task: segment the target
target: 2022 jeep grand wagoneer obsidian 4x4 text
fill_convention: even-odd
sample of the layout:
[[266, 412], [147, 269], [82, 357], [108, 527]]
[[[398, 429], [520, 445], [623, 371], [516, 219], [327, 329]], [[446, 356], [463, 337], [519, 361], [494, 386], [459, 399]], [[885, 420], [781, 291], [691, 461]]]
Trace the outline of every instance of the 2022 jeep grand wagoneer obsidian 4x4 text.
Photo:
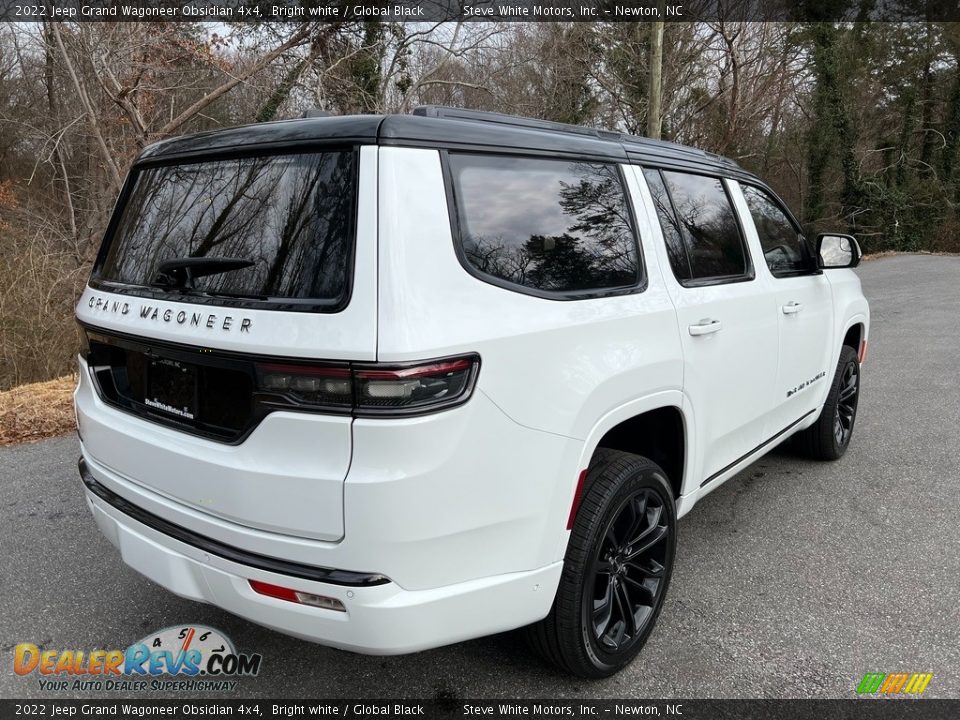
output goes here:
[[790, 212], [762, 181], [722, 158], [679, 145], [507, 116], [428, 107], [409, 115], [311, 118], [236, 128], [169, 140], [147, 148], [132, 167], [77, 313], [85, 335], [76, 400], [87, 502], [99, 526], [130, 566], [178, 595], [209, 603], [292, 635], [359, 652], [400, 654], [524, 626], [542, 654], [575, 674], [596, 677], [612, 674], [635, 657], [654, 625], [671, 577], [677, 520], [709, 492], [789, 435], [816, 458], [838, 459], [853, 431], [869, 314], [853, 268], [860, 252], [850, 236], [821, 236], [811, 249]]

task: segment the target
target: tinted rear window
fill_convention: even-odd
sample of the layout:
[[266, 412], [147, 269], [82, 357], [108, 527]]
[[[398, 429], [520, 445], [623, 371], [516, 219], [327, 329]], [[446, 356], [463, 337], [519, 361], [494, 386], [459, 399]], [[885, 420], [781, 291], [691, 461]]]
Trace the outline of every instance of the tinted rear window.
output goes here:
[[617, 167], [611, 164], [534, 158], [451, 153], [449, 160], [458, 213], [461, 248], [467, 263], [485, 276], [540, 292], [561, 294], [584, 293], [635, 286], [641, 280], [641, 264], [624, 188]]
[[647, 181], [662, 230], [672, 269], [677, 280], [689, 280], [692, 274], [683, 237], [683, 233], [676, 216], [668, 193], [658, 169], [644, 169], [644, 175]]
[[669, 193], [679, 226], [684, 238], [692, 279], [697, 280], [746, 277], [749, 268], [746, 247], [730, 200], [720, 179], [712, 177], [663, 170], [662, 175]]
[[242, 258], [255, 263], [250, 267], [194, 279], [193, 291], [214, 296], [260, 299], [309, 300], [319, 305], [341, 306], [348, 295], [353, 252], [357, 186], [357, 154], [349, 149], [321, 153], [235, 158], [147, 168], [138, 172], [96, 279], [146, 288], [153, 284], [161, 262], [183, 257]]

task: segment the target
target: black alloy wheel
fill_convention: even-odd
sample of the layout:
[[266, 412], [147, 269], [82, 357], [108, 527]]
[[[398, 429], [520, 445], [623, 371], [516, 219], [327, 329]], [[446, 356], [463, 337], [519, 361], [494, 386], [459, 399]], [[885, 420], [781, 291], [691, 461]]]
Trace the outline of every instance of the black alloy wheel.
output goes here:
[[824, 405], [818, 418], [814, 424], [796, 434], [792, 439], [793, 444], [800, 452], [814, 459], [827, 460], [837, 460], [844, 454], [850, 443], [854, 430], [860, 393], [861, 379], [859, 357], [854, 348], [845, 345], [841, 348], [839, 360]]
[[676, 544], [676, 510], [673, 490], [665, 472], [649, 458], [601, 447], [594, 453], [570, 535], [559, 585], [549, 614], [544, 620], [526, 629], [529, 642], [537, 653], [569, 673], [586, 678], [610, 677], [628, 665], [641, 650], [655, 626], [669, 586]]
[[607, 526], [592, 563], [592, 594], [585, 592], [583, 608], [589, 615], [588, 623], [597, 651], [614, 656], [627, 651], [644, 636], [647, 624], [652, 620], [660, 595], [665, 587], [664, 576], [668, 540], [672, 531], [663, 501], [654, 490], [644, 489], [625, 499]]
[[838, 446], [846, 447], [850, 439], [856, 414], [859, 391], [859, 366], [857, 362], [847, 362], [842, 371], [837, 402], [834, 417], [834, 434]]

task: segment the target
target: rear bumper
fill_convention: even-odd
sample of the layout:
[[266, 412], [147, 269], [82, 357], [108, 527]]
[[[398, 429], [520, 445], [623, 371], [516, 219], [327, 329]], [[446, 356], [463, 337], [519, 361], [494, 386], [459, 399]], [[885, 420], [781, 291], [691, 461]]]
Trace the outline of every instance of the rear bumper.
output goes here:
[[[140, 510], [190, 532], [246, 552], [301, 565], [380, 573], [405, 590], [418, 591], [537, 570], [563, 559], [568, 532], [566, 526], [583, 442], [515, 425], [480, 391], [464, 406], [428, 416], [392, 420], [362, 419], [353, 420], [349, 474], [334, 487], [326, 465], [334, 450], [316, 440], [326, 419], [309, 414], [274, 413], [240, 446], [226, 446], [151, 423], [105, 404], [96, 394], [84, 364], [75, 398], [83, 459], [96, 482]], [[311, 489], [314, 484], [330, 488], [330, 498], [320, 500]], [[269, 528], [255, 521], [269, 514], [273, 519]], [[325, 537], [332, 527], [343, 528], [336, 538]], [[296, 523], [283, 525], [288, 516], [295, 516]], [[225, 505], [238, 512], [223, 513]]]
[[97, 481], [89, 470], [85, 459], [81, 457], [78, 463], [78, 469], [82, 480], [88, 492], [127, 517], [166, 536], [203, 551], [244, 565], [298, 578], [351, 587], [373, 586], [388, 583], [389, 579], [382, 574], [347, 571], [313, 566], [249, 552], [195, 532], [170, 522], [135, 505]]
[[[548, 613], [562, 568], [562, 561], [531, 571], [488, 577], [433, 589], [408, 591], [389, 581], [356, 585], [334, 584], [329, 579], [344, 580], [344, 576], [332, 575], [324, 582], [244, 564], [193, 543], [177, 539], [126, 513], [96, 492], [98, 483], [88, 474], [86, 501], [101, 531], [118, 548], [126, 564], [177, 595], [217, 606], [261, 625], [314, 642], [356, 652], [383, 655], [410, 653], [512, 629], [537, 621]], [[309, 607], [257, 594], [248, 585], [251, 579], [338, 599], [344, 604], [345, 612]]]

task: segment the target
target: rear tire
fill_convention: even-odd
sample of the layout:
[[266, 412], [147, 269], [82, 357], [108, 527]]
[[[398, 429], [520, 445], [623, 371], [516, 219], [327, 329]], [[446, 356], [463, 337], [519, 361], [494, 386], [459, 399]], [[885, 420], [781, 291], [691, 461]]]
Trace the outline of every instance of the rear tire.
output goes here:
[[676, 539], [676, 511], [672, 489], [661, 467], [642, 456], [601, 448], [596, 452], [590, 464], [584, 492], [567, 548], [562, 576], [549, 616], [526, 629], [528, 640], [536, 652], [565, 671], [586, 678], [602, 678], [615, 674], [633, 660], [645, 643], [660, 613], [672, 572]]
[[845, 345], [841, 348], [840, 356], [834, 377], [824, 406], [816, 423], [795, 435], [795, 447], [803, 454], [814, 459], [825, 460], [837, 460], [843, 455], [850, 443], [856, 418], [860, 386], [860, 367], [857, 352], [852, 348]]

